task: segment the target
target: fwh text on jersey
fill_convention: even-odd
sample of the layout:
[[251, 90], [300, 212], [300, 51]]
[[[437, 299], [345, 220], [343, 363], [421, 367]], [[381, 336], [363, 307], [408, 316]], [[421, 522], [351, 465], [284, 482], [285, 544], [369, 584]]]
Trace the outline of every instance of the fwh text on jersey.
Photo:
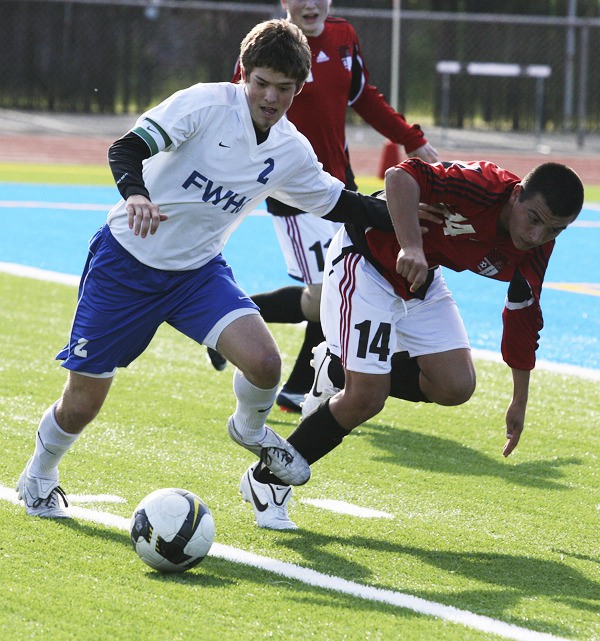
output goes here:
[[182, 185], [185, 190], [192, 186], [205, 190], [201, 197], [203, 202], [209, 202], [216, 206], [225, 201], [222, 207], [223, 211], [228, 211], [231, 206], [231, 213], [239, 213], [249, 197], [242, 196], [228, 189], [223, 195], [224, 186], [218, 185], [214, 185], [213, 181], [194, 170]]

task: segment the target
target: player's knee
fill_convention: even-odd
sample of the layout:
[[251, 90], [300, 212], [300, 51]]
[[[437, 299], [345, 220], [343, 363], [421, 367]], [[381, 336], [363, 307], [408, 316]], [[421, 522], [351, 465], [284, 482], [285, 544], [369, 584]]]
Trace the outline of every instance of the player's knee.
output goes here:
[[280, 380], [281, 374], [281, 359], [278, 352], [270, 350], [257, 355], [254, 359], [250, 360], [242, 371], [245, 376], [251, 383], [260, 388], [265, 389], [270, 389], [277, 386]]
[[314, 322], [319, 322], [320, 318], [320, 311], [321, 289], [321, 285], [312, 285], [307, 287], [303, 292], [301, 300], [301, 308], [306, 320]]
[[360, 387], [347, 385], [343, 392], [344, 400], [348, 409], [354, 416], [358, 425], [372, 418], [378, 414], [383, 410], [388, 395], [386, 390], [378, 387]]
[[76, 398], [70, 397], [67, 400], [64, 396], [59, 402], [56, 409], [56, 419], [60, 427], [66, 431], [74, 433], [81, 431], [90, 423], [94, 420], [99, 413], [103, 404], [102, 400], [96, 398], [92, 396], [84, 396], [80, 395]]
[[112, 383], [112, 378], [96, 378], [78, 374], [71, 372], [55, 411], [56, 420], [61, 427], [67, 431], [75, 433], [80, 431], [97, 417], [102, 407]]
[[450, 377], [446, 377], [443, 382], [438, 388], [437, 393], [438, 398], [435, 399], [435, 402], [441, 405], [450, 406], [460, 405], [468, 401], [474, 393], [476, 385], [476, 381], [474, 373], [468, 372], [454, 375]]

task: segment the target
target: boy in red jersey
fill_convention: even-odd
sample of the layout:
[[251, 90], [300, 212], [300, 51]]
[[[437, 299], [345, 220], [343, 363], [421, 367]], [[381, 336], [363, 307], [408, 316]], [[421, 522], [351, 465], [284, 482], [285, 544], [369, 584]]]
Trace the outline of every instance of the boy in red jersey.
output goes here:
[[[347, 108], [351, 106], [367, 123], [392, 142], [403, 145], [407, 154], [429, 162], [437, 161], [437, 152], [426, 140], [419, 126], [408, 124], [403, 115], [394, 111], [375, 87], [369, 84], [369, 77], [355, 29], [345, 19], [328, 16], [331, 0], [281, 0], [289, 21], [297, 25], [307, 37], [312, 56], [311, 72], [303, 89], [287, 112], [288, 119], [308, 138], [325, 170], [344, 182], [347, 189], [357, 190], [349, 160], [345, 129]], [[313, 371], [310, 362], [312, 349], [323, 340], [319, 312], [325, 253], [339, 225], [319, 219], [269, 197], [267, 201], [268, 211], [272, 214], [277, 236], [284, 255], [289, 275], [305, 286], [291, 286], [252, 296], [252, 300], [258, 305], [265, 322], [296, 323], [307, 320], [304, 342], [292, 372], [276, 398], [280, 408], [299, 413], [301, 404], [312, 383]], [[209, 349], [213, 364], [218, 370], [226, 365], [222, 358]]]
[[[583, 204], [583, 185], [573, 170], [558, 163], [544, 163], [533, 170], [523, 179], [486, 161], [429, 164], [411, 158], [386, 172], [385, 193], [395, 232], [348, 224], [335, 235], [327, 255], [321, 312], [327, 342], [315, 350], [315, 382], [303, 408], [304, 419], [288, 439], [311, 465], [339, 445], [350, 431], [382, 411], [388, 396], [443, 405], [459, 405], [469, 400], [475, 388], [475, 371], [462, 319], [441, 274], [440, 265], [458, 271], [467, 270], [509, 284], [503, 315], [502, 355], [513, 374], [513, 395], [505, 416], [507, 441], [502, 454], [506, 457], [516, 448], [524, 427], [530, 376], [543, 322], [539, 299], [546, 268], [557, 237], [577, 217]], [[264, 487], [286, 487], [263, 467], [252, 466], [242, 480], [257, 496]], [[336, 367], [344, 367], [336, 382]], [[425, 224], [419, 217], [432, 217]]]

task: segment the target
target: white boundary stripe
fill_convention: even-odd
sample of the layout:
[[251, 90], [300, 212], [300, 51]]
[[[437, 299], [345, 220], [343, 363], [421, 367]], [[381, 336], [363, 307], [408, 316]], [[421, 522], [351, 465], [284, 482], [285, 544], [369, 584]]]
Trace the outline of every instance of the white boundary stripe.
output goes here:
[[[0, 208], [52, 209], [107, 211], [111, 209], [115, 202], [108, 204], [78, 203], [42, 201], [4, 200], [0, 200]], [[570, 227], [600, 227], [600, 221], [577, 220], [570, 224]], [[250, 215], [268, 215], [264, 203], [253, 210]], [[600, 203], [584, 203], [583, 210], [600, 211]], [[98, 187], [110, 187], [107, 185], [98, 185]], [[87, 185], [81, 185], [84, 189]]]
[[114, 204], [71, 203], [67, 202], [30, 201], [0, 201], [0, 208], [48, 209], [72, 210], [83, 211], [103, 211], [108, 212]]
[[[297, 565], [263, 556], [218, 543], [213, 543], [208, 555], [221, 559], [257, 568], [311, 585], [315, 587], [351, 595], [369, 601], [375, 601], [392, 605], [485, 632], [516, 641], [568, 641], [567, 639], [532, 630], [453, 607], [400, 592], [365, 585], [313, 570]], [[70, 507], [71, 514], [75, 517], [128, 532], [130, 519], [105, 512], [100, 512], [82, 507]], [[16, 505], [20, 504], [15, 491], [0, 484], [0, 499]]]
[[126, 503], [126, 499], [117, 495], [107, 494], [90, 495], [84, 494], [69, 494], [68, 498], [69, 502], [80, 503]]
[[301, 502], [319, 508], [341, 514], [349, 515], [361, 518], [382, 518], [393, 519], [395, 515], [382, 511], [363, 507], [340, 500], [324, 499], [313, 499], [308, 498], [300, 500]]
[[577, 220], [570, 224], [570, 226], [574, 227], [587, 228], [600, 228], [600, 221], [577, 221]]
[[[114, 202], [109, 204], [77, 203], [61, 202], [39, 201], [20, 201], [0, 200], [0, 208], [17, 209], [49, 209], [83, 211], [103, 211], [108, 213], [110, 209], [114, 206]], [[265, 208], [259, 206], [250, 212], [249, 216], [265, 216], [269, 215]]]
[[6, 273], [17, 276], [30, 278], [38, 280], [54, 282], [62, 284], [78, 286], [81, 277], [68, 274], [12, 263], [0, 262], [0, 272]]
[[[536, 370], [542, 370], [564, 375], [570, 375], [591, 380], [600, 380], [600, 370], [581, 367], [573, 365], [553, 362], [540, 359], [536, 361]], [[504, 362], [500, 353], [495, 352], [490, 350], [472, 349], [472, 353], [475, 358], [501, 363]]]
[[[72, 275], [13, 263], [0, 262], [0, 272], [6, 273], [18, 276], [31, 278], [39, 280], [55, 282], [63, 284], [78, 286], [80, 278]], [[591, 369], [567, 364], [556, 363], [539, 359], [536, 363], [536, 369], [554, 372], [559, 374], [570, 375], [591, 380], [600, 380], [600, 370]], [[479, 359], [502, 363], [503, 361], [500, 353], [489, 350], [472, 349], [472, 353], [474, 357]]]

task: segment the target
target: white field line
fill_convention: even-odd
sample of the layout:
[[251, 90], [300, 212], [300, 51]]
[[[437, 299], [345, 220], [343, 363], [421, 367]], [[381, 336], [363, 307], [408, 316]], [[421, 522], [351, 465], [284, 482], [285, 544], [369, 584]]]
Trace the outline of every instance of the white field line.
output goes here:
[[570, 227], [591, 228], [600, 228], [600, 221], [583, 221], [585, 220], [579, 221], [577, 220], [575, 221], [569, 225]]
[[52, 209], [65, 210], [88, 211], [103, 211], [108, 212], [113, 205], [109, 204], [78, 203], [60, 202], [34, 201], [15, 201], [5, 200], [0, 202], [0, 208], [17, 209]]
[[[108, 211], [114, 204], [73, 203], [65, 202], [39, 201], [8, 200], [0, 200], [0, 208], [50, 209], [65, 209], [103, 211]], [[600, 227], [600, 221], [576, 220], [569, 227]], [[584, 203], [583, 210], [600, 211], [600, 203]], [[263, 206], [255, 209], [250, 215], [268, 215], [266, 208]], [[80, 186], [85, 188], [85, 185]]]
[[[63, 210], [86, 211], [101, 211], [108, 212], [114, 205], [114, 203], [106, 204], [82, 203], [57, 202], [41, 201], [22, 201], [0, 200], [0, 209], [4, 208], [9, 209], [40, 209]], [[249, 216], [264, 216], [269, 215], [265, 208], [258, 207], [250, 212]]]
[[301, 502], [315, 507], [341, 514], [353, 516], [360, 518], [380, 518], [393, 519], [394, 515], [386, 512], [360, 506], [343, 501], [328, 499], [308, 499], [301, 499]]
[[[537, 359], [535, 370], [540, 370], [547, 371], [563, 375], [570, 375], [591, 380], [600, 380], [600, 370], [553, 362], [541, 359]], [[477, 359], [486, 360], [500, 363], [504, 362], [500, 353], [489, 350], [472, 349], [473, 356]]]
[[79, 276], [48, 270], [12, 263], [0, 262], [0, 272], [6, 273], [17, 276], [58, 283], [68, 285], [78, 286], [80, 280]]
[[69, 503], [73, 502], [76, 503], [127, 503], [126, 499], [117, 495], [107, 494], [90, 495], [84, 494], [69, 494], [68, 497]]
[[[363, 585], [287, 562], [280, 561], [215, 542], [211, 548], [209, 556], [257, 568], [316, 587], [350, 595], [361, 599], [383, 603], [448, 621], [481, 631], [517, 641], [568, 641], [567, 639], [534, 631], [484, 616], [396, 591]], [[69, 508], [73, 517], [129, 532], [130, 519], [105, 512], [73, 506]], [[20, 504], [15, 491], [0, 484], [0, 499], [15, 504]]]
[[[73, 275], [21, 265], [13, 263], [0, 262], [0, 272], [18, 276], [76, 286], [79, 284], [79, 277]], [[536, 369], [593, 380], [600, 380], [600, 370], [559, 363], [555, 363], [539, 359], [536, 363]], [[472, 353], [475, 358], [503, 363], [500, 353], [489, 350], [472, 349]]]

